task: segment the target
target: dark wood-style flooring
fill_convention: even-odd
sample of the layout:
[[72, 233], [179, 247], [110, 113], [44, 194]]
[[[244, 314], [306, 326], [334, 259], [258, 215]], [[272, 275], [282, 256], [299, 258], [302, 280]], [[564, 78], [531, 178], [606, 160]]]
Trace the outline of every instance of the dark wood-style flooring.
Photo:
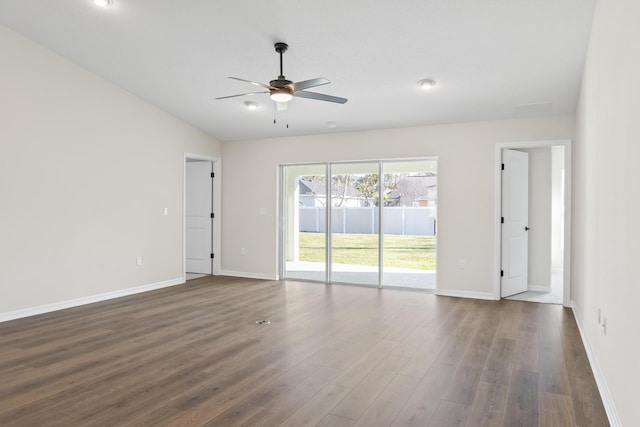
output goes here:
[[[572, 312], [559, 306], [505, 300], [498, 302], [441, 297], [417, 292], [291, 282], [276, 282], [223, 277], [192, 280], [184, 285], [4, 323], [0, 323], [0, 426], [368, 426], [604, 426], [608, 423]], [[255, 324], [259, 320], [269, 320], [268, 324]]]

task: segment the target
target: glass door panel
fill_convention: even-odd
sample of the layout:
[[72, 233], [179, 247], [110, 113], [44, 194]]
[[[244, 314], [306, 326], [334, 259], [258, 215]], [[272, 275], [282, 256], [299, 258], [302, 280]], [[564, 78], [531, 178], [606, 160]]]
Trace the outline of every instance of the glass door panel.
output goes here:
[[379, 217], [378, 213], [379, 197], [379, 162], [370, 162], [366, 163], [331, 164], [331, 246], [330, 250], [331, 258], [331, 268], [330, 281], [337, 282], [370, 285], [378, 286], [379, 282]]
[[436, 289], [436, 246], [437, 206], [437, 159], [390, 162], [383, 162], [384, 205], [383, 214], [383, 286], [428, 289]]
[[327, 281], [326, 262], [326, 220], [327, 191], [326, 172], [327, 166], [321, 163], [313, 165], [301, 165], [283, 166], [283, 202], [284, 224], [285, 230], [283, 234], [283, 277], [291, 279], [298, 279], [320, 281]]

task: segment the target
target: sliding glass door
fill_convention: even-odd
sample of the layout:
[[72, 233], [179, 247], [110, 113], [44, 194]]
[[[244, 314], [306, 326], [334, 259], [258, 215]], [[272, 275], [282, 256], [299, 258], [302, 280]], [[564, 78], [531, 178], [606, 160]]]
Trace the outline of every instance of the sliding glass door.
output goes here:
[[418, 159], [403, 161], [378, 161], [320, 164], [290, 165], [282, 166], [282, 278], [377, 286], [435, 289], [436, 266], [437, 192], [437, 159]]
[[385, 197], [383, 213], [383, 285], [388, 286], [427, 289], [435, 289], [436, 269], [437, 185], [437, 160], [429, 160], [390, 162], [383, 162], [384, 192]]
[[339, 282], [377, 286], [379, 282], [379, 187], [380, 165], [378, 161], [368, 163], [347, 163], [331, 165], [331, 214], [330, 218], [331, 228], [331, 261], [330, 278], [332, 282]]
[[297, 165], [287, 166], [282, 168], [284, 228], [282, 245], [284, 250], [283, 259], [283, 276], [287, 278], [328, 282], [327, 272], [326, 229], [327, 220], [326, 207], [328, 202], [327, 193], [327, 164], [313, 164], [311, 165]]

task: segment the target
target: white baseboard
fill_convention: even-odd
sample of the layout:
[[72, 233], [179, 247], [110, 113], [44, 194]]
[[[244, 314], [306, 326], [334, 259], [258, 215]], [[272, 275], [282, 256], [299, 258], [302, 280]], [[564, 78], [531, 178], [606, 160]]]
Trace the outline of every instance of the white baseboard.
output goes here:
[[254, 279], [271, 280], [279, 280], [279, 275], [272, 275], [255, 273], [226, 270], [220, 270], [219, 275], [235, 277], [250, 278]]
[[43, 305], [4, 313], [0, 313], [0, 322], [3, 322], [64, 309], [93, 303], [116, 298], [154, 290], [177, 285], [184, 284], [185, 278], [176, 278], [170, 280], [109, 292], [80, 298], [56, 303]]
[[528, 292], [529, 291], [542, 292], [551, 292], [551, 287], [549, 286], [539, 286], [531, 285], [527, 287]]
[[483, 292], [462, 291], [456, 290], [437, 289], [435, 292], [436, 295], [466, 298], [488, 300], [498, 300], [493, 293]]
[[591, 366], [598, 389], [600, 393], [607, 416], [612, 427], [616, 427], [623, 426], [620, 419], [610, 392], [600, 367], [596, 356], [592, 349], [584, 328], [583, 322], [576, 307], [575, 301], [571, 301], [571, 306], [581, 337], [584, 346]]

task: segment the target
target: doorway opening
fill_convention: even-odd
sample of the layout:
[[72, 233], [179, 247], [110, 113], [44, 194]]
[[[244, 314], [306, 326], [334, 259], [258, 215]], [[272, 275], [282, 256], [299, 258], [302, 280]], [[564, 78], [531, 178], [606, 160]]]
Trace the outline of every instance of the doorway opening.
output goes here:
[[568, 261], [570, 257], [570, 186], [571, 148], [570, 141], [561, 140], [530, 143], [496, 144], [496, 259], [495, 292], [497, 299], [501, 297], [526, 301], [570, 305], [570, 274]]
[[209, 275], [219, 274], [220, 232], [219, 214], [220, 210], [220, 194], [219, 159], [210, 157], [191, 154], [185, 154], [184, 162], [183, 219], [183, 276], [185, 280], [189, 280]]
[[381, 287], [395, 287], [434, 290], [436, 284], [437, 159], [347, 162], [294, 165], [281, 166], [283, 228], [282, 233], [281, 274], [282, 278]]

